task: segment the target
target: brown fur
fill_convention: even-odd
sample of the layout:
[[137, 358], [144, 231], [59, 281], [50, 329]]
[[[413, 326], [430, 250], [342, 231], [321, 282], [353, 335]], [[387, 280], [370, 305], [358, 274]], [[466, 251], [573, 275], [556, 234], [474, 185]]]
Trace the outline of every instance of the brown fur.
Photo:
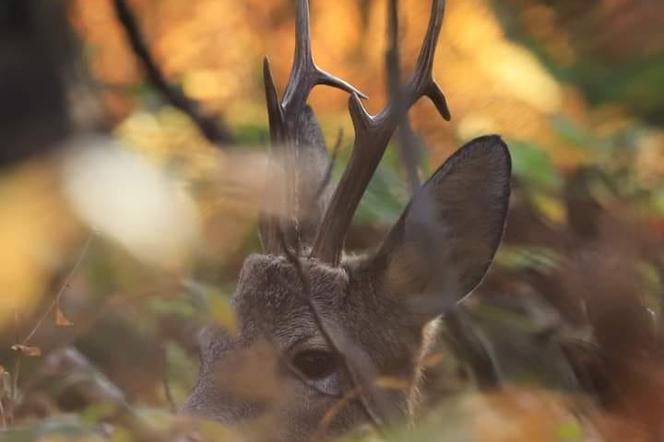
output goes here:
[[[247, 258], [240, 275], [234, 298], [234, 307], [242, 326], [236, 336], [213, 325], [203, 333], [202, 362], [199, 381], [184, 407], [183, 411], [231, 424], [250, 426], [255, 439], [293, 441], [308, 440], [314, 435], [332, 435], [341, 433], [367, 420], [367, 407], [374, 407], [387, 419], [403, 418], [413, 406], [420, 383], [419, 366], [426, 355], [428, 346], [423, 328], [470, 292], [484, 276], [502, 236], [509, 195], [510, 159], [506, 146], [496, 135], [473, 140], [451, 157], [416, 194], [378, 252], [362, 257], [343, 260], [339, 267], [331, 267], [313, 258], [254, 255]], [[295, 355], [307, 350], [339, 352], [374, 385], [385, 386], [376, 389], [376, 397], [348, 400], [345, 406], [339, 406], [342, 397], [358, 385], [342, 363], [324, 378], [305, 381], [291, 369]], [[318, 319], [333, 339], [330, 343]]]

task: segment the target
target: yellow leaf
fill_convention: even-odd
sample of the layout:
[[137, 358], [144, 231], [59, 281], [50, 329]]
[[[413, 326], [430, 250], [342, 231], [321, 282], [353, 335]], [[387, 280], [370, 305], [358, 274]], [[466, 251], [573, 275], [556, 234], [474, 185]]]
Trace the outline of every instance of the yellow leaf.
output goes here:
[[536, 210], [549, 221], [559, 225], [564, 224], [567, 220], [567, 212], [563, 203], [557, 199], [541, 193], [536, 193], [531, 196], [531, 201]]
[[19, 352], [27, 356], [34, 357], [42, 356], [41, 355], [41, 350], [39, 347], [19, 344], [14, 344], [16, 345], [12, 345], [11, 349], [14, 351]]
[[232, 334], [238, 333], [238, 323], [237, 318], [228, 297], [222, 296], [218, 294], [213, 294], [210, 298], [210, 309], [211, 315], [215, 322]]
[[69, 320], [63, 313], [61, 309], [58, 307], [56, 307], [56, 313], [55, 322], [57, 326], [64, 327], [70, 327], [74, 325], [74, 323]]
[[399, 390], [404, 391], [409, 388], [409, 383], [405, 380], [394, 377], [390, 377], [384, 376], [385, 377], [380, 377], [375, 380], [375, 385], [380, 388], [390, 390]]
[[59, 172], [46, 160], [29, 162], [3, 172], [0, 178], [0, 243], [4, 245], [0, 251], [0, 292], [4, 293], [11, 292], [12, 296], [0, 296], [0, 328], [5, 328], [11, 325], [15, 316], [30, 316], [35, 308], [39, 305], [42, 294], [48, 292], [48, 284], [53, 277], [54, 263], [61, 262], [72, 243], [77, 236], [78, 229], [59, 192]]
[[442, 352], [433, 352], [425, 357], [422, 362], [423, 367], [426, 368], [431, 368], [443, 362], [444, 358], [444, 356]]

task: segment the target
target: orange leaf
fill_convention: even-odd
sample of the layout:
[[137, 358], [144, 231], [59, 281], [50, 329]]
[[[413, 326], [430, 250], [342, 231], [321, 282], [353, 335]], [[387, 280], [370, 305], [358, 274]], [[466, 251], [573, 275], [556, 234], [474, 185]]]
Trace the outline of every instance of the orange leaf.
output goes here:
[[64, 327], [70, 327], [74, 325], [74, 323], [69, 320], [63, 313], [61, 309], [58, 306], [55, 311], [56, 316], [55, 318], [55, 322], [57, 326]]
[[14, 344], [16, 345], [12, 345], [11, 350], [19, 352], [27, 356], [34, 357], [42, 356], [41, 355], [41, 349], [38, 347], [19, 344]]

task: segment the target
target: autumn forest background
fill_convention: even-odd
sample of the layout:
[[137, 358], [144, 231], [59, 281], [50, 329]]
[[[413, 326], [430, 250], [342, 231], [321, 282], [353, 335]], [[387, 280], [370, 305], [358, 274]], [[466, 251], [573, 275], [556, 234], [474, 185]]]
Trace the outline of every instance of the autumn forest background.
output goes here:
[[[170, 87], [217, 127], [214, 142], [155, 85], [128, 39], [113, 0], [5, 0], [0, 7], [0, 387], [0, 440], [176, 440], [192, 429], [171, 415], [196, 381], [198, 358], [195, 337], [201, 325], [213, 320], [232, 328], [237, 324], [228, 300], [244, 256], [261, 248], [256, 233], [257, 206], [264, 189], [269, 136], [262, 77], [262, 57], [269, 56], [279, 91], [285, 87], [292, 60], [294, 0], [127, 0], [146, 47]], [[664, 292], [664, 3], [654, 0], [448, 0], [433, 72], [446, 94], [453, 120], [444, 122], [429, 101], [421, 100], [409, 114], [420, 148], [418, 171], [424, 179], [463, 143], [480, 134], [500, 133], [509, 145], [513, 160], [513, 190], [505, 240], [486, 281], [465, 305], [469, 321], [489, 348], [501, 375], [500, 385], [478, 389], [479, 373], [452, 342], [442, 346], [431, 370], [442, 372], [435, 409], [418, 435], [422, 440], [541, 441], [656, 441], [664, 437], [664, 331], [662, 324]], [[349, 81], [367, 95], [366, 108], [375, 113], [386, 103], [387, 0], [311, 0], [313, 47], [317, 65]], [[375, 247], [401, 212], [410, 195], [402, 156], [391, 145], [361, 204], [347, 242], [354, 251]], [[321, 86], [310, 96], [330, 148], [340, 139], [334, 178], [339, 178], [354, 142], [346, 94]], [[429, 15], [430, 1], [399, 1], [402, 69], [413, 67]], [[209, 425], [198, 437], [228, 437], [224, 428]], [[418, 440], [395, 431], [394, 440]]]

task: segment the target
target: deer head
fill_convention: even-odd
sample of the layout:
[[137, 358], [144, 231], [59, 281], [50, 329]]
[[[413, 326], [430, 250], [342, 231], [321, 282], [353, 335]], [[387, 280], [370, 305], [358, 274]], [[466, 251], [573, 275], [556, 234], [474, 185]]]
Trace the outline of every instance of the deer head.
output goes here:
[[[286, 180], [285, 192], [271, 199], [259, 219], [263, 253], [246, 258], [232, 301], [241, 326], [235, 334], [212, 325], [201, 334], [202, 361], [199, 380], [184, 407], [184, 412], [228, 423], [267, 429], [258, 439], [297, 441], [337, 434], [363, 422], [381, 425], [407, 413], [411, 396], [418, 386], [419, 361], [427, 350], [423, 329], [473, 290], [486, 273], [502, 237], [510, 191], [510, 157], [506, 146], [498, 136], [485, 136], [469, 142], [452, 155], [414, 195], [405, 210], [377, 251], [352, 258], [343, 253], [344, 239], [361, 198], [401, 118], [418, 99], [427, 95], [445, 119], [450, 117], [444, 95], [433, 78], [432, 67], [444, 9], [444, 0], [433, 0], [430, 21], [413, 75], [399, 89], [400, 105], [393, 100], [376, 116], [369, 115], [361, 103], [362, 94], [354, 87], [315, 66], [310, 46], [308, 0], [298, 0], [294, 64], [283, 98], [279, 100], [267, 59], [263, 65], [272, 145], [279, 174], [273, 178]], [[311, 89], [320, 83], [333, 86], [351, 93], [349, 108], [355, 131], [355, 142], [349, 163], [335, 191], [328, 189], [330, 160], [314, 113], [306, 104]]]

